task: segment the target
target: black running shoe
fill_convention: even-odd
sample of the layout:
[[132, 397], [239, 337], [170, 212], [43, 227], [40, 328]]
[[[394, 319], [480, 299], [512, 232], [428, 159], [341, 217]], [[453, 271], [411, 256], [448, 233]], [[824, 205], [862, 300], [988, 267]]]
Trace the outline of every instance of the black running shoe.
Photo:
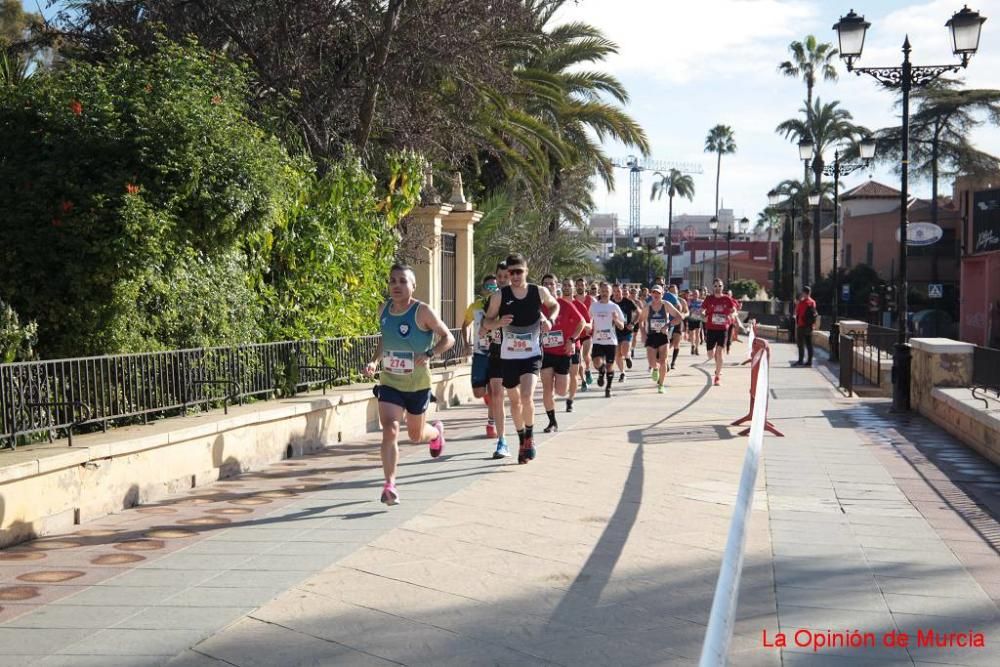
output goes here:
[[554, 422], [550, 422], [543, 430], [544, 433], [558, 432], [558, 425]]
[[604, 386], [605, 378], [605, 373], [602, 369], [599, 373], [597, 383], [599, 387]]
[[619, 383], [623, 383], [625, 380], [626, 375], [625, 374], [623, 371], [619, 376], [618, 381]]
[[567, 399], [566, 402], [566, 412], [569, 413], [573, 412], [573, 400]]
[[605, 398], [610, 398], [611, 396], [611, 386], [610, 381], [609, 383], [605, 390]]
[[628, 356], [626, 356], [624, 360], [627, 369], [631, 369], [633, 366], [632, 359]]

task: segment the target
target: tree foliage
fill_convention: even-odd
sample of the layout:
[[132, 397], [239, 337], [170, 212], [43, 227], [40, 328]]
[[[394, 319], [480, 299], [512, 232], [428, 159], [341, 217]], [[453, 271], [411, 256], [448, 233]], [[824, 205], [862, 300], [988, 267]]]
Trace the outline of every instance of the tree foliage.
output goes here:
[[618, 252], [604, 262], [604, 273], [608, 280], [614, 282], [625, 281], [649, 284], [651, 277], [666, 275], [666, 263], [662, 255], [658, 253], [652, 253], [645, 249], [640, 249], [630, 252]]
[[[42, 71], [18, 86], [0, 89], [0, 127], [8, 138], [0, 166], [0, 205], [6, 213], [0, 220], [0, 295], [21, 314], [39, 323], [39, 350], [46, 355], [69, 356], [254, 341], [292, 331], [319, 336], [341, 331], [329, 321], [329, 304], [296, 291], [304, 279], [312, 282], [312, 290], [329, 289], [332, 270], [366, 279], [384, 269], [396, 246], [389, 228], [415, 200], [412, 185], [397, 185], [383, 198], [357, 164], [333, 165], [326, 179], [315, 178], [311, 161], [292, 159], [277, 140], [248, 119], [246, 72], [237, 64], [191, 44], [179, 45], [163, 40], [154, 52], [140, 57], [131, 46], [121, 44], [103, 63], [69, 61], [58, 69]], [[361, 330], [362, 309], [373, 299], [362, 289], [358, 299], [332, 301], [340, 305], [346, 333]], [[297, 235], [305, 218], [322, 221], [329, 233]], [[404, 172], [412, 184], [416, 166]], [[316, 207], [303, 213], [302, 203]]]
[[739, 299], [755, 299], [760, 292], [761, 286], [754, 279], [735, 279], [729, 282], [728, 287], [733, 293], [734, 298]]
[[736, 153], [737, 148], [734, 133], [731, 127], [723, 124], [718, 124], [710, 129], [705, 141], [704, 151], [707, 153], [715, 153], [717, 157], [717, 173], [715, 193], [715, 215], [718, 216], [719, 206], [719, 192], [721, 172], [721, 159], [723, 155]]

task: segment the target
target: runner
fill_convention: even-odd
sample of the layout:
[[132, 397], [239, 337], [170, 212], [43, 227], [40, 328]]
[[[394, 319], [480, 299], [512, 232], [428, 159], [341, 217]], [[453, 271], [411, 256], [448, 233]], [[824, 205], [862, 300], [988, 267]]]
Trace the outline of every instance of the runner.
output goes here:
[[[714, 385], [719, 387], [723, 360], [723, 352], [726, 346], [728, 330], [739, 308], [739, 303], [724, 293], [722, 279], [716, 279], [713, 286], [713, 294], [704, 299], [702, 306], [705, 317], [705, 329], [706, 349], [710, 359], [714, 356], [715, 366]], [[736, 319], [737, 325], [742, 329], [742, 324]]]
[[573, 281], [567, 278], [562, 282], [562, 298], [573, 307], [580, 316], [584, 324], [583, 329], [575, 344], [575, 349], [571, 356], [569, 382], [569, 386], [566, 398], [566, 412], [573, 412], [573, 404], [580, 379], [582, 338], [590, 336], [589, 312], [583, 313], [573, 297], [575, 289]]
[[639, 318], [645, 332], [647, 359], [652, 379], [657, 383], [657, 392], [662, 393], [668, 370], [667, 363], [667, 354], [670, 342], [670, 319], [681, 315], [681, 311], [663, 299], [663, 287], [655, 283], [650, 291], [651, 301]]
[[691, 339], [691, 353], [696, 356], [700, 354], [699, 347], [702, 341], [703, 327], [703, 303], [700, 290], [694, 288], [689, 304], [689, 313], [688, 323]]
[[669, 288], [669, 293], [676, 300], [678, 309], [681, 314], [681, 318], [673, 324], [671, 334], [671, 340], [672, 356], [669, 369], [674, 371], [681, 341], [685, 332], [686, 320], [689, 314], [689, 306], [686, 300], [680, 297], [678, 293], [678, 288], [676, 284], [671, 284]]
[[[736, 315], [731, 319], [731, 323], [727, 331], [726, 350], [726, 354], [729, 354], [732, 342], [740, 342], [737, 334]], [[732, 289], [726, 291], [726, 296], [734, 300], [738, 304], [740, 302], [734, 299]], [[737, 311], [739, 310], [739, 305]]]
[[605, 386], [605, 398], [610, 398], [613, 378], [613, 366], [617, 355], [618, 345], [616, 330], [625, 325], [624, 315], [618, 306], [610, 300], [611, 294], [611, 286], [605, 282], [599, 283], [598, 300], [591, 305], [591, 310], [594, 342], [592, 352], [595, 367], [598, 371], [598, 386]]
[[638, 310], [632, 300], [626, 297], [623, 286], [617, 282], [613, 289], [612, 302], [618, 305], [624, 316], [624, 326], [616, 329], [618, 344], [617, 354], [615, 359], [619, 372], [618, 383], [625, 382], [625, 367], [631, 369], [633, 365], [631, 357], [631, 349], [634, 325], [638, 317]]
[[473, 350], [471, 377], [472, 390], [475, 398], [483, 399], [488, 409], [488, 418], [486, 426], [486, 436], [491, 439], [498, 436], [490, 405], [489, 382], [489, 358], [490, 347], [498, 330], [488, 331], [481, 327], [490, 295], [498, 290], [497, 281], [495, 275], [487, 275], [482, 280], [480, 297], [471, 304], [466, 310], [462, 328], [463, 337]]
[[[583, 373], [580, 377], [580, 391], [587, 391], [593, 382], [591, 367], [592, 331], [588, 331], [581, 340], [581, 369]], [[575, 282], [575, 292], [573, 298], [575, 305], [585, 317], [588, 324], [591, 324], [590, 306], [595, 300], [588, 292], [587, 281], [582, 277], [576, 277]]]
[[551, 331], [542, 335], [543, 357], [541, 375], [543, 390], [543, 402], [548, 418], [548, 424], [544, 430], [545, 434], [559, 430], [555, 414], [555, 394], [566, 397], [573, 358], [576, 352], [576, 344], [586, 324], [582, 316], [572, 302], [558, 295], [556, 276], [547, 273], [542, 279], [542, 286], [554, 294], [559, 305], [558, 317], [554, 321]]
[[[502, 330], [498, 327], [487, 322], [485, 318], [481, 324], [481, 329], [492, 332], [493, 337], [490, 346], [488, 372], [490, 404], [490, 410], [495, 426], [497, 441], [493, 459], [501, 459], [509, 456], [509, 450], [505, 438], [506, 415], [504, 402], [505, 398], [502, 380], [503, 374], [501, 359]], [[499, 262], [496, 267], [496, 277], [498, 290], [509, 285], [509, 275], [505, 262]]]
[[636, 317], [633, 326], [633, 334], [630, 349], [629, 358], [635, 359], [635, 349], [641, 334], [641, 328], [638, 323], [638, 317], [644, 306], [645, 302], [640, 300], [637, 287], [633, 285], [628, 289], [628, 297], [636, 305]]
[[[439, 420], [430, 425], [426, 424], [426, 411], [431, 399], [431, 378], [429, 362], [452, 347], [456, 341], [449, 329], [429, 306], [413, 298], [416, 276], [410, 267], [397, 263], [390, 269], [389, 282], [390, 299], [380, 308], [379, 318], [382, 335], [374, 356], [364, 369], [365, 375], [372, 378], [381, 360], [382, 370], [376, 392], [382, 433], [381, 456], [385, 481], [380, 500], [389, 506], [399, 504], [400, 498], [396, 485], [400, 421], [405, 421], [408, 437], [414, 443], [429, 442], [430, 456], [439, 457], [445, 445], [444, 426]], [[432, 346], [435, 334], [439, 340]]]
[[499, 323], [503, 328], [503, 340], [501, 348], [503, 383], [511, 403], [512, 416], [519, 438], [518, 464], [524, 464], [534, 459], [536, 452], [533, 442], [534, 394], [542, 359], [540, 335], [550, 331], [552, 322], [543, 311], [544, 305], [556, 320], [559, 314], [559, 303], [546, 288], [528, 283], [528, 267], [524, 256], [514, 253], [505, 260], [511, 283], [492, 295], [487, 309], [486, 318], [491, 327]]

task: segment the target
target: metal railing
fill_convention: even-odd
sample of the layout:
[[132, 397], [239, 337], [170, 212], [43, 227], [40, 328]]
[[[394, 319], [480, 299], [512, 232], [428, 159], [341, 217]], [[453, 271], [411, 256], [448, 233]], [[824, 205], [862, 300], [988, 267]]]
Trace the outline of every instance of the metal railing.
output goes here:
[[857, 386], [872, 386], [882, 388], [883, 380], [888, 381], [888, 377], [883, 378], [882, 363], [892, 360], [898, 334], [897, 330], [878, 326], [869, 325], [865, 332], [857, 332], [840, 336], [840, 370], [839, 374], [840, 386], [851, 394]]
[[989, 402], [985, 396], [993, 394], [1000, 399], [1000, 350], [994, 348], [975, 346], [973, 356], [972, 383], [972, 393], [973, 397], [983, 401], [989, 408]]
[[855, 382], [854, 359], [854, 340], [852, 335], [840, 335], [839, 340], [839, 386], [846, 392], [848, 397], [853, 395]]
[[[207, 409], [221, 403], [227, 413], [229, 404], [288, 395], [315, 387], [348, 384], [362, 379], [362, 369], [376, 351], [380, 335], [315, 340], [293, 341], [119, 355], [0, 364], [0, 442], [16, 447], [18, 440], [44, 433], [51, 442], [61, 431], [66, 433], [72, 446], [72, 431], [84, 427], [104, 430], [116, 423], [147, 423], [150, 417], [184, 415], [191, 409]], [[466, 344], [459, 329], [452, 330], [457, 344], [432, 366], [440, 367], [467, 356]]]

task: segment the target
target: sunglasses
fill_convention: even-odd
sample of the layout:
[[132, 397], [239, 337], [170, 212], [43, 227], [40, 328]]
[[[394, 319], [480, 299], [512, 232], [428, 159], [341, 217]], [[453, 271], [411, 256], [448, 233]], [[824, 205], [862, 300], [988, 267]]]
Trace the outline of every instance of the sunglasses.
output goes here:
[[514, 275], [518, 275], [526, 273], [524, 269], [514, 268], [512, 268], [508, 270], [510, 274]]

